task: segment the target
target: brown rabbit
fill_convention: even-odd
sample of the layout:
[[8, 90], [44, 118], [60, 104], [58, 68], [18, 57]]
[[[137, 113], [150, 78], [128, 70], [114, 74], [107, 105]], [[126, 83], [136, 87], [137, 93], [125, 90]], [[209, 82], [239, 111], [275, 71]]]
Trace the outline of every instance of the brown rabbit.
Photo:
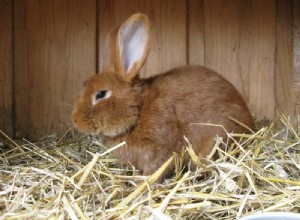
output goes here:
[[[150, 23], [146, 15], [138, 13], [128, 18], [122, 25], [114, 29], [109, 36], [110, 64], [99, 74], [93, 76], [84, 83], [84, 87], [81, 95], [77, 101], [71, 117], [78, 129], [85, 133], [103, 136], [107, 146], [112, 147], [125, 140], [126, 145], [112, 152], [124, 163], [131, 163], [145, 175], [149, 175], [156, 171], [174, 152], [181, 152], [184, 145], [183, 136], [187, 137], [192, 144], [195, 152], [204, 156], [210, 153], [214, 144], [213, 138], [217, 135], [226, 137], [225, 131], [221, 127], [205, 125], [206, 123], [222, 125], [230, 132], [250, 132], [227, 117], [231, 116], [248, 127], [253, 129], [253, 119], [246, 105], [239, 92], [224, 78], [213, 71], [204, 67], [194, 66], [187, 66], [174, 69], [149, 79], [141, 79], [138, 74], [146, 59], [149, 49]], [[174, 167], [170, 167], [164, 176], [169, 175]]]

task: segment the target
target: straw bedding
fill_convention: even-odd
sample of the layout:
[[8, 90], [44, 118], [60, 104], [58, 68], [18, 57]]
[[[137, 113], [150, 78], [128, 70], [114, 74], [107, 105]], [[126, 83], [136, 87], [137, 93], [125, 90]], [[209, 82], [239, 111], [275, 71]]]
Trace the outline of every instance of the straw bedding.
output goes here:
[[[156, 173], [149, 177], [139, 176], [134, 167], [127, 167], [119, 165], [118, 161], [111, 153], [112, 149], [105, 148], [100, 141], [93, 137], [87, 137], [70, 130], [61, 138], [49, 137], [37, 143], [32, 143], [26, 140], [13, 141], [3, 133], [1, 133], [0, 147], [0, 219], [167, 219], [236, 219], [252, 213], [278, 211], [300, 212], [300, 138], [286, 118], [282, 117], [284, 128], [278, 132], [271, 125], [261, 128], [249, 135], [245, 135], [228, 133], [228, 139], [235, 139], [235, 147], [229, 145], [225, 151], [218, 147], [221, 143], [226, 144], [227, 140], [216, 137], [216, 144], [213, 150], [219, 154], [219, 158], [216, 162], [208, 158], [200, 158], [195, 155], [187, 139], [184, 152], [180, 155], [173, 155]], [[154, 182], [171, 161], [175, 159], [176, 167], [174, 176], [160, 184]], [[192, 158], [191, 162], [198, 166], [197, 170], [182, 172], [182, 158], [184, 153], [190, 154]], [[115, 148], [123, 146], [120, 142]]]

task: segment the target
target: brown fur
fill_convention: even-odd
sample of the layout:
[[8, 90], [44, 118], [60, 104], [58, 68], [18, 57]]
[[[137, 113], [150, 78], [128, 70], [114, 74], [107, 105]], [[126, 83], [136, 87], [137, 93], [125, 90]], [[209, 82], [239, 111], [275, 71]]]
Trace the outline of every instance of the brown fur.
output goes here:
[[[100, 74], [93, 76], [85, 82], [83, 92], [77, 101], [72, 116], [75, 125], [83, 132], [96, 135], [100, 134], [104, 136], [107, 145], [111, 147], [125, 140], [126, 145], [112, 152], [125, 164], [131, 163], [145, 175], [150, 175], [155, 171], [175, 152], [180, 153], [184, 144], [183, 136], [187, 137], [192, 144], [195, 152], [204, 156], [210, 153], [214, 143], [213, 138], [217, 135], [227, 138], [224, 130], [219, 127], [193, 123], [206, 123], [222, 125], [230, 132], [250, 132], [228, 118], [230, 116], [253, 129], [253, 119], [244, 101], [238, 91], [227, 81], [215, 72], [204, 67], [194, 66], [187, 66], [175, 69], [150, 79], [139, 79], [138, 73], [146, 58], [149, 48], [149, 40], [147, 42], [146, 50], [143, 54], [143, 58], [130, 69], [127, 75], [122, 65], [122, 57], [118, 45], [111, 43], [112, 60], [110, 65]], [[112, 90], [111, 98], [101, 100], [95, 105], [91, 105], [91, 98], [100, 90]], [[137, 14], [126, 21], [122, 26], [141, 18]], [[170, 174], [172, 166], [163, 176]], [[118, 38], [110, 36], [114, 39]]]

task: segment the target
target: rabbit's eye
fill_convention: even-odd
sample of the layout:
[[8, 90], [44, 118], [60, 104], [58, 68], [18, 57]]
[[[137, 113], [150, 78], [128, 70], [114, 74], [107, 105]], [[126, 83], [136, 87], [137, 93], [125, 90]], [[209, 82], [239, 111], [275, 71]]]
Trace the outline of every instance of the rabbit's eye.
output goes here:
[[104, 99], [106, 99], [110, 97], [112, 92], [110, 91], [112, 90], [99, 90], [96, 94], [92, 96], [92, 104], [94, 105], [98, 103], [100, 101]]
[[112, 92], [111, 90], [99, 90], [96, 94], [92, 95], [91, 100], [92, 105], [94, 105], [98, 103], [98, 102], [104, 100], [102, 99], [107, 99], [111, 96]]
[[102, 99], [106, 97], [107, 91], [108, 90], [101, 90], [97, 92], [96, 96], [96, 100]]

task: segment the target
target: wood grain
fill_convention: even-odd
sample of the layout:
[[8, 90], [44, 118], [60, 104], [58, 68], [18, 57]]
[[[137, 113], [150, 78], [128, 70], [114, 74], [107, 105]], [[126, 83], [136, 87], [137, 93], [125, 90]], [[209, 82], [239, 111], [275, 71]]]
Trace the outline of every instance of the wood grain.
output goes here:
[[217, 71], [235, 85], [242, 94], [250, 107], [251, 111], [256, 115], [265, 115], [272, 119], [275, 115], [274, 75], [275, 51], [275, 0], [269, 0], [264, 1], [254, 0], [250, 1], [208, 0], [204, 2], [204, 10], [205, 60], [205, 65]]
[[239, 69], [238, 48], [239, 50], [239, 7], [240, 1], [220, 0], [208, 0], [204, 1], [204, 5], [205, 29], [205, 65], [215, 70], [226, 78], [230, 81], [241, 91], [244, 86], [242, 83], [241, 76]]
[[276, 105], [277, 115], [277, 120], [282, 113], [287, 116], [291, 116], [295, 125], [295, 111], [294, 100], [295, 100], [293, 88], [293, 83], [294, 79], [293, 74], [293, 39], [292, 32], [293, 34], [292, 0], [277, 0], [276, 3], [276, 46], [275, 75]]
[[257, 116], [261, 115], [265, 115], [271, 119], [275, 119], [275, 94], [274, 90], [275, 78], [274, 70], [275, 66], [275, 0], [266, 0], [262, 1], [258, 0], [252, 0], [252, 20], [251, 18], [252, 27], [251, 57], [249, 65], [249, 82], [251, 82], [249, 90], [249, 99], [250, 107], [255, 107], [255, 113]]
[[300, 2], [296, 0], [294, 0], [292, 8], [293, 8], [293, 16], [294, 14], [293, 23], [293, 80], [294, 100], [295, 114], [297, 117], [298, 123], [298, 129], [300, 124], [299, 120], [300, 108]]
[[13, 134], [13, 130], [14, 122], [13, 118], [14, 114], [13, 105], [13, 92], [14, 88], [13, 75], [13, 65], [12, 28], [13, 28], [12, 23], [12, 1], [6, 0], [0, 0], [0, 52], [0, 112], [0, 130], [4, 131], [7, 135], [12, 136]]
[[137, 12], [141, 12], [146, 14], [149, 16], [151, 23], [151, 46], [148, 58], [141, 72], [141, 77], [147, 77], [159, 74], [172, 68], [186, 64], [187, 57], [186, 44], [186, 1], [182, 0], [155, 0], [151, 1], [145, 0], [124, 0], [120, 1], [116, 0], [104, 0], [99, 2], [99, 64], [100, 70], [108, 63], [107, 56], [106, 37], [112, 28], [120, 24], [131, 15]]
[[204, 37], [204, 7], [203, 0], [188, 0], [187, 3], [187, 20], [188, 28], [187, 26], [188, 36], [187, 40], [188, 46], [188, 64], [193, 65], [204, 65], [205, 61], [205, 55], [204, 57], [205, 52]]
[[[251, 54], [252, 46], [252, 35], [253, 37], [252, 28], [252, 19], [251, 21], [252, 15], [252, 0], [243, 0], [239, 5], [239, 27], [238, 54], [237, 59], [238, 57], [238, 69], [240, 77], [241, 82], [241, 87], [239, 88], [249, 106], [250, 102], [251, 84], [249, 77], [249, 74], [251, 74], [251, 70], [249, 68], [252, 57], [252, 52]], [[256, 106], [252, 106], [250, 110], [254, 113], [256, 110]]]
[[20, 132], [31, 139], [35, 139], [42, 136], [55, 133], [60, 134], [71, 124], [70, 116], [75, 98], [79, 93], [81, 86], [83, 80], [90, 75], [95, 74], [95, 52], [96, 8], [96, 4], [95, 0], [89, 0], [85, 1], [77, 0], [47, 0], [41, 1], [19, 0], [15, 2], [15, 38], [16, 44], [15, 48], [16, 58], [15, 64], [16, 82], [16, 128], [19, 134]]

